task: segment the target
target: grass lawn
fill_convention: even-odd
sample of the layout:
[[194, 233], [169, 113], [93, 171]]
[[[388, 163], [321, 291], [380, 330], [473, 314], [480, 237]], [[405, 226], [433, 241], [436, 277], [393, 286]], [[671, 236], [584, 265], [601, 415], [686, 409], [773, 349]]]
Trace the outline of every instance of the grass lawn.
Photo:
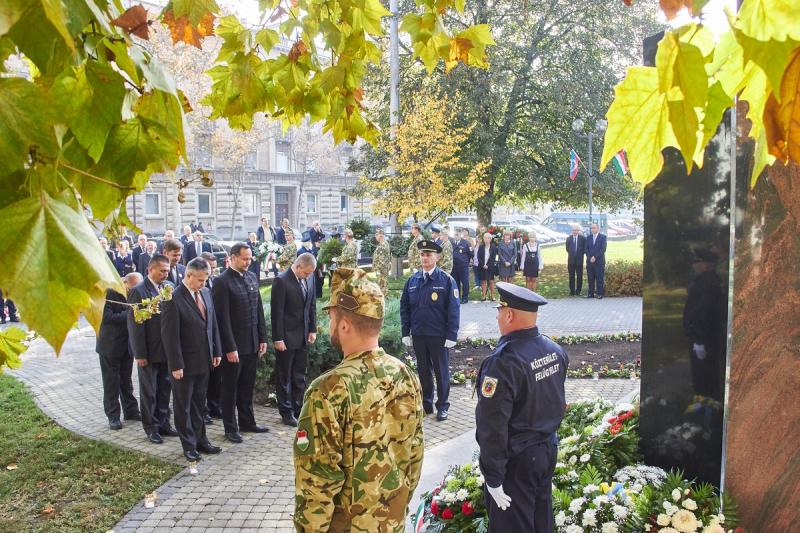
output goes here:
[[180, 471], [180, 467], [148, 456], [76, 435], [59, 426], [40, 411], [27, 389], [17, 380], [7, 375], [0, 375], [0, 531], [18, 532], [25, 531], [67, 532], [108, 531], [146, 494], [156, 489]]
[[[643, 261], [643, 243], [641, 238], [627, 240], [621, 241], [609, 240], [607, 245], [606, 262], [621, 260], [639, 262]], [[549, 265], [558, 264], [566, 265], [567, 259], [567, 255], [564, 244], [542, 247], [545, 266], [545, 271]]]

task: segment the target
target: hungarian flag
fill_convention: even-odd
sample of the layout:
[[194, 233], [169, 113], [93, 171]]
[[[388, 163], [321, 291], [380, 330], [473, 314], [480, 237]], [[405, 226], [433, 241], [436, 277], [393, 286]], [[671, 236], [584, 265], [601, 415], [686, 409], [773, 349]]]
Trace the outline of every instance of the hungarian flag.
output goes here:
[[418, 506], [415, 518], [414, 529], [413, 528], [414, 533], [420, 533], [424, 530], [424, 526], [426, 525], [424, 518], [425, 518], [425, 501], [423, 498]]
[[570, 152], [570, 172], [569, 176], [571, 180], [575, 180], [577, 176], [579, 168], [580, 159], [575, 151], [571, 149]]
[[612, 159], [612, 162], [616, 171], [620, 176], [624, 176], [628, 173], [629, 169], [626, 155], [624, 150], [620, 150]]

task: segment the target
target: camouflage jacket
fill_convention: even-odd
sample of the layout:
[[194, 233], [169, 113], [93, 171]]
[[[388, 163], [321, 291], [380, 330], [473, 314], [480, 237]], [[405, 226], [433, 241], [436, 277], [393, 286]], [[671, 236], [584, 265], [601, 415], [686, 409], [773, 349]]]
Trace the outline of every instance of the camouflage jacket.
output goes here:
[[281, 271], [288, 269], [293, 263], [297, 255], [298, 248], [296, 243], [292, 242], [287, 244], [283, 246], [283, 250], [277, 259], [277, 262]]
[[453, 266], [453, 250], [452, 243], [449, 238], [445, 237], [440, 244], [441, 244], [442, 248], [442, 252], [440, 258], [438, 262], [438, 266], [447, 273], [451, 273]]
[[317, 378], [306, 392], [294, 443], [294, 459], [296, 491], [294, 520], [296, 530], [304, 532], [404, 532], [407, 507], [419, 481], [424, 449], [422, 428], [423, 416], [420, 385], [417, 376], [401, 361], [379, 349], [349, 355], [335, 368]]
[[390, 270], [391, 260], [391, 253], [389, 243], [385, 242], [378, 244], [373, 253], [373, 267], [376, 272], [384, 276], [388, 276]]
[[419, 251], [417, 248], [417, 244], [419, 241], [424, 239], [423, 235], [420, 233], [417, 237], [413, 238], [409, 246], [408, 252], [409, 266], [412, 270], [415, 269], [419, 270], [421, 268], [421, 264], [419, 255]]
[[357, 247], [355, 241], [350, 241], [345, 244], [340, 255], [337, 259], [337, 267], [348, 268], [356, 268], [358, 262], [357, 255]]

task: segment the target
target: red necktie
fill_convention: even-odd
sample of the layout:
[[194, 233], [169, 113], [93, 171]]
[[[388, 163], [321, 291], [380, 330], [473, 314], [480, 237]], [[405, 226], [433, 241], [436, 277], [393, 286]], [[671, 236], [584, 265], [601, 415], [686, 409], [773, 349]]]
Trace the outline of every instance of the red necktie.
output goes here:
[[206, 320], [206, 309], [200, 297], [200, 292], [196, 290], [195, 295], [195, 301], [198, 308], [203, 319]]

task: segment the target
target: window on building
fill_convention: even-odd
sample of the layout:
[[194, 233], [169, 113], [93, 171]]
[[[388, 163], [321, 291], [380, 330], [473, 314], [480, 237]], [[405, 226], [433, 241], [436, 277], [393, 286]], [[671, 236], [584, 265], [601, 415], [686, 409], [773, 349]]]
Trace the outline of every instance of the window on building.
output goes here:
[[344, 195], [340, 195], [340, 208], [341, 212], [347, 212], [348, 208], [348, 196], [343, 194]]
[[258, 195], [255, 193], [244, 193], [244, 199], [243, 206], [244, 214], [249, 215], [253, 215], [258, 214]]
[[197, 193], [197, 215], [211, 215], [211, 207], [212, 201], [210, 193]]
[[145, 193], [145, 216], [157, 216], [161, 215], [161, 193]]
[[307, 213], [312, 214], [317, 214], [317, 194], [312, 193], [308, 193], [306, 197], [306, 209]]
[[289, 158], [290, 145], [286, 143], [276, 143], [276, 172], [290, 172], [290, 156]]
[[245, 155], [244, 160], [244, 169], [255, 169], [257, 162], [257, 153], [255, 150]]

